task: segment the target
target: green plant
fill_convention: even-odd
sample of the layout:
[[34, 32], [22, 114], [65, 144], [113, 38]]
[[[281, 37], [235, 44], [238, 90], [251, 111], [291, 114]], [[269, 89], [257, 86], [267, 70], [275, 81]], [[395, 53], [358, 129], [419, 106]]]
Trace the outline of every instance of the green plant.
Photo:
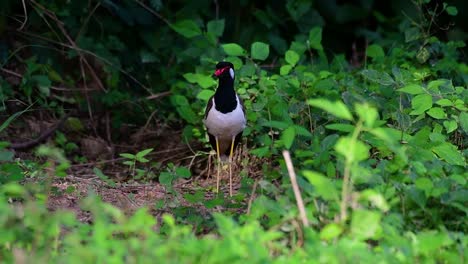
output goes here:
[[145, 156], [152, 152], [154, 148], [150, 148], [137, 152], [136, 154], [124, 153], [118, 154], [122, 157], [127, 159], [123, 161], [123, 164], [129, 166], [129, 169], [133, 178], [134, 180], [136, 175], [138, 177], [136, 178], [141, 178], [146, 172], [145, 170], [137, 168], [136, 166], [137, 162], [142, 163], [148, 163], [149, 161]]

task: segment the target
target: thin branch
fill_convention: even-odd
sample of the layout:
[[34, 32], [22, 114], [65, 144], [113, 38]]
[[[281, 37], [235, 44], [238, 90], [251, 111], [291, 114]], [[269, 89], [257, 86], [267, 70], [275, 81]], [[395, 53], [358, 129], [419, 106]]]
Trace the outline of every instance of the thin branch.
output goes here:
[[215, 13], [216, 15], [215, 16], [217, 21], [219, 18], [219, 5], [218, 0], [214, 0], [215, 8]]
[[89, 22], [89, 21], [96, 11], [97, 9], [100, 5], [99, 1], [94, 7], [86, 18], [75, 39], [78, 40], [81, 35], [87, 26]]
[[67, 113], [54, 125], [42, 132], [39, 137], [36, 138], [29, 141], [17, 143], [13, 143], [8, 147], [10, 148], [18, 150], [24, 149], [28, 149], [36, 146], [47, 139], [48, 138], [52, 136], [57, 129], [60, 129], [71, 114], [72, 113]]
[[[88, 92], [86, 91], [85, 91], [85, 98], [86, 98], [88, 111], [89, 117], [90, 118], [93, 129], [96, 136], [98, 135], [97, 132], [94, 120], [93, 113], [91, 107], [91, 103]], [[80, 68], [83, 81], [83, 87], [84, 85], [85, 89], [86, 90], [88, 89], [86, 78], [86, 75], [84, 69], [83, 62], [84, 60], [81, 56], [80, 58]]]
[[250, 216], [251, 208], [255, 195], [258, 183], [258, 179], [256, 179], [252, 188], [251, 196], [250, 197], [248, 203], [247, 211], [246, 214]]
[[147, 91], [149, 91], [148, 87], [147, 87], [126, 71], [119, 67], [118, 67], [108, 60], [88, 50], [83, 49], [76, 46], [74, 46], [64, 43], [55, 41], [51, 39], [46, 38], [42, 36], [27, 32], [19, 32], [22, 34], [40, 39], [54, 44], [74, 50], [80, 53], [81, 52], [92, 56], [112, 67], [116, 69], [122, 73], [136, 83], [141, 87]]
[[296, 176], [293, 165], [290, 155], [289, 151], [285, 150], [283, 152], [283, 156], [285, 160], [289, 176], [290, 176], [291, 181], [296, 200], [300, 215], [302, 222], [305, 227], [309, 227], [309, 222], [306, 213], [304, 203], [301, 196], [300, 190], [298, 186]]
[[[78, 47], [74, 40], [70, 37], [67, 31], [64, 26], [64, 23], [58, 19], [56, 15], [51, 11], [47, 9], [43, 6], [39, 4], [35, 1], [33, 0], [29, 0], [33, 3], [38, 7], [50, 18], [55, 21], [57, 26], [68, 41], [71, 45], [73, 47], [76, 49]], [[86, 65], [90, 72], [92, 76], [95, 80], [100, 88], [104, 91], [107, 92], [107, 90], [102, 83], [100, 79], [97, 75], [95, 71], [81, 52], [78, 52], [78, 54], [82, 60], [82, 62]]]
[[[90, 88], [86, 89], [80, 88], [70, 88], [66, 87], [50, 86], [51, 91], [52, 90], [63, 91], [92, 91], [99, 90], [96, 88]], [[23, 77], [21, 74], [5, 68], [0, 68], [0, 70], [17, 78], [22, 79]]]
[[27, 9], [26, 5], [25, 0], [22, 0], [23, 9], [25, 17], [24, 20], [21, 25], [18, 29], [20, 31], [24, 28], [28, 20], [28, 16]]
[[164, 91], [166, 92], [162, 92], [157, 94], [153, 94], [144, 98], [144, 100], [152, 100], [157, 99], [171, 95], [173, 93], [170, 91]]
[[137, 0], [134, 1], [139, 4], [142, 7], [160, 19], [164, 22], [169, 26], [170, 26], [170, 22], [165, 18], [161, 15], [149, 7], [145, 4]]

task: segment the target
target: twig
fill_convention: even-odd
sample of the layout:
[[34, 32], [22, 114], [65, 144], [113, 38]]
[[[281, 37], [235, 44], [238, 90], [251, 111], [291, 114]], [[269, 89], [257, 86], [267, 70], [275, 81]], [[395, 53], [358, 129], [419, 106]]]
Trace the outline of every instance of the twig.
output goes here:
[[82, 26], [79, 31], [75, 39], [79, 39], [81, 35], [85, 29], [88, 25], [89, 21], [96, 11], [97, 9], [100, 5], [100, 3], [98, 2], [91, 11], [88, 15], [85, 20], [82, 24]]
[[290, 176], [291, 181], [296, 200], [300, 215], [302, 222], [305, 227], [309, 227], [309, 222], [307, 218], [304, 205], [299, 188], [297, 183], [296, 176], [291, 159], [289, 151], [285, 150], [283, 152], [283, 156], [285, 160], [289, 176]]
[[216, 15], [215, 16], [217, 21], [219, 18], [219, 5], [218, 0], [214, 0], [215, 8], [215, 13]]
[[[52, 90], [63, 91], [92, 91], [99, 90], [96, 88], [90, 88], [86, 89], [80, 88], [70, 88], [66, 87], [50, 86], [51, 91]], [[15, 77], [22, 79], [23, 77], [21, 74], [5, 68], [0, 68], [0, 70]]]
[[43, 132], [40, 136], [32, 140], [26, 142], [16, 143], [12, 143], [9, 147], [13, 149], [27, 149], [35, 146], [39, 144], [43, 141], [52, 136], [54, 132], [62, 126], [70, 115], [70, 113], [67, 113], [54, 125], [48, 129]]
[[91, 108], [91, 104], [88, 92], [86, 91], [88, 88], [86, 79], [86, 75], [84, 70], [83, 61], [84, 63], [84, 58], [82, 57], [80, 57], [80, 68], [83, 81], [83, 85], [85, 89], [85, 96], [87, 104], [87, 108], [90, 120], [91, 120], [92, 127], [94, 132], [96, 136], [98, 135], [97, 130], [95, 125], [93, 113]]
[[170, 91], [164, 91], [166, 92], [162, 92], [157, 94], [153, 94], [144, 98], [146, 100], [150, 100], [157, 99], [171, 95], [173, 93]]
[[248, 205], [246, 214], [249, 215], [250, 215], [252, 203], [254, 199], [256, 191], [256, 190], [258, 183], [258, 179], [255, 179], [255, 180], [254, 184], [252, 188], [252, 192], [248, 202]]
[[[67, 31], [64, 26], [64, 23], [58, 19], [56, 15], [51, 11], [47, 9], [46, 8], [35, 1], [34, 0], [30, 0], [30, 1], [43, 11], [46, 15], [54, 21], [56, 22], [56, 25], [73, 48], [74, 48], [78, 51], [78, 47], [74, 40], [70, 37]], [[82, 61], [87, 67], [89, 71], [99, 87], [104, 91], [107, 92], [107, 90], [104, 86], [102, 82], [97, 75], [95, 71], [81, 52], [77, 52], [80, 57]]]
[[22, 3], [25, 17], [24, 20], [21, 25], [19, 29], [18, 27], [18, 30], [21, 31], [24, 27], [26, 24], [28, 20], [28, 16], [27, 9], [26, 5], [25, 0], [22, 0]]
[[[116, 158], [112, 159], [106, 160], [92, 162], [76, 164], [71, 165], [71, 167], [79, 167], [94, 166], [98, 164], [114, 163], [114, 162], [118, 161], [125, 160], [125, 158]], [[159, 151], [149, 153], [147, 156], [155, 156], [161, 154], [168, 153], [180, 150], [184, 150], [187, 148], [185, 147], [180, 147], [178, 148], [170, 149]]]
[[158, 13], [143, 3], [139, 1], [135, 0], [135, 2], [139, 4], [142, 7], [160, 19], [164, 22], [169, 26], [170, 26], [170, 22], [168, 20]]
[[297, 244], [296, 242], [297, 247], [302, 247], [304, 244], [304, 233], [302, 229], [301, 230], [300, 225], [297, 220], [294, 219], [291, 223], [296, 229], [298, 237], [297, 240]]
[[22, 34], [28, 36], [34, 37], [54, 44], [74, 50], [78, 52], [79, 53], [81, 52], [92, 56], [119, 71], [125, 75], [140, 86], [141, 87], [147, 91], [149, 91], [149, 89], [129, 73], [123, 69], [113, 64], [113, 63], [106, 59], [88, 50], [87, 50], [64, 43], [53, 40], [39, 35], [28, 32], [19, 32]]

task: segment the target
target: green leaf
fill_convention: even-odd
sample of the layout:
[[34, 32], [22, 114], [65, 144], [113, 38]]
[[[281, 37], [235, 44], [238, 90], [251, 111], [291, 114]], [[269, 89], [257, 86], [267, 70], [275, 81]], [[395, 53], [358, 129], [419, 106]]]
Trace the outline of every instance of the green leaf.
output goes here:
[[339, 225], [335, 223], [329, 223], [331, 224], [327, 224], [320, 232], [320, 239], [329, 241], [337, 237], [343, 232], [343, 228]]
[[244, 49], [239, 45], [235, 43], [230, 43], [226, 44], [223, 44], [222, 47], [225, 53], [230, 56], [244, 56], [246, 53]]
[[10, 183], [3, 184], [2, 187], [2, 195], [4, 195], [4, 194], [8, 196], [21, 197], [27, 192], [25, 187], [24, 186], [14, 182], [8, 182]]
[[427, 114], [432, 117], [436, 119], [443, 119], [447, 118], [447, 116], [443, 108], [437, 107], [433, 107], [427, 111]]
[[432, 96], [428, 94], [421, 94], [416, 96], [412, 99], [411, 103], [413, 111], [409, 114], [412, 115], [419, 115], [423, 113], [432, 107]]
[[4, 150], [0, 150], [0, 162], [12, 161], [14, 156], [14, 153], [10, 151]]
[[129, 160], [125, 161], [124, 160], [123, 164], [129, 166], [133, 166], [134, 164], [134, 162], [132, 161], [127, 161]]
[[320, 27], [315, 27], [311, 29], [309, 33], [309, 43], [310, 47], [316, 50], [322, 51], [323, 49], [321, 42], [322, 42], [322, 28]]
[[109, 186], [114, 187], [116, 186], [116, 183], [110, 179], [109, 178], [109, 177], [104, 174], [100, 168], [94, 167], [93, 170], [94, 174], [100, 179], [108, 184]]
[[421, 38], [421, 33], [419, 28], [415, 27], [412, 27], [405, 30], [405, 40], [407, 43], [413, 41], [414, 41]]
[[149, 162], [149, 160], [143, 157], [137, 157], [136, 160], [141, 163], [145, 163]]
[[1, 132], [10, 125], [11, 121], [12, 122], [18, 117], [29, 110], [33, 105], [34, 104], [32, 104], [27, 107], [27, 108], [22, 111], [17, 112], [7, 118], [0, 126], [0, 132]]
[[314, 191], [325, 200], [331, 200], [338, 201], [339, 197], [338, 192], [332, 181], [323, 175], [317, 172], [311, 171], [304, 171], [303, 174], [306, 179], [314, 186]]
[[331, 124], [324, 126], [328, 129], [344, 132], [350, 132], [354, 131], [355, 127], [355, 126], [350, 124], [346, 124], [334, 123], [336, 124]]
[[191, 176], [191, 172], [188, 168], [184, 167], [177, 167], [175, 171], [178, 176], [184, 178], [190, 178]]
[[53, 81], [56, 82], [63, 82], [63, 80], [61, 76], [54, 70], [53, 69], [49, 69], [47, 73], [48, 74], [48, 78]]
[[364, 77], [373, 82], [375, 82], [385, 86], [393, 85], [395, 82], [391, 76], [388, 73], [384, 72], [382, 73], [375, 70], [370, 69], [366, 69], [366, 70], [361, 71], [361, 73]]
[[226, 58], [225, 61], [229, 61], [230, 62], [234, 65], [234, 69], [241, 69], [243, 65], [243, 63], [241, 59], [237, 57], [231, 56], [230, 56]]
[[159, 176], [159, 182], [164, 185], [166, 186], [170, 186], [172, 185], [173, 175], [171, 173], [167, 172], [161, 172]]
[[185, 73], [183, 76], [188, 82], [193, 83], [197, 83], [198, 78], [197, 74], [191, 73]]
[[463, 155], [458, 150], [455, 146], [450, 143], [446, 142], [445, 142], [440, 145], [433, 147], [432, 150], [438, 156], [442, 159], [449, 163], [449, 164], [454, 165], [464, 166], [465, 165], [465, 161]]
[[418, 95], [416, 94], [421, 94], [425, 93], [424, 88], [423, 90], [422, 86], [415, 84], [411, 84], [404, 86], [404, 87], [397, 90], [398, 91], [403, 92], [409, 94]]
[[50, 94], [50, 88], [52, 83], [51, 82], [48, 76], [44, 75], [36, 75], [31, 78], [36, 82], [40, 92], [46, 96], [49, 96]]
[[447, 120], [449, 121], [444, 121], [443, 124], [448, 134], [454, 131], [458, 128], [458, 125], [456, 121], [454, 120]]
[[379, 209], [384, 212], [387, 212], [390, 208], [389, 204], [388, 204], [383, 195], [374, 190], [370, 189], [361, 192], [359, 196], [359, 200], [365, 200], [371, 203], [371, 204]]
[[213, 90], [203, 89], [205, 90], [200, 91], [197, 96], [198, 99], [205, 101], [207, 101], [213, 96], [215, 92]]
[[312, 137], [312, 133], [307, 129], [301, 126], [297, 125], [293, 125], [294, 128], [296, 132], [296, 134], [301, 136], [308, 137]]
[[367, 159], [369, 156], [369, 149], [370, 149], [367, 145], [362, 142], [358, 140], [354, 140], [350, 137], [341, 137], [337, 142], [335, 146], [335, 150], [340, 154], [344, 156], [347, 160], [349, 163], [358, 162]]
[[381, 46], [376, 44], [373, 44], [368, 46], [366, 52], [368, 57], [375, 58], [380, 58], [385, 56], [385, 54], [382, 47]]
[[446, 8], [446, 12], [451, 16], [456, 16], [458, 13], [458, 9], [454, 6], [449, 6]]
[[451, 245], [455, 242], [452, 239], [448, 234], [439, 231], [431, 230], [429, 231], [422, 231], [418, 233], [415, 239], [415, 243], [418, 247], [415, 247], [419, 253], [419, 254], [423, 255], [430, 256], [436, 252], [440, 251], [442, 247]]
[[137, 158], [142, 158], [148, 154], [153, 151], [153, 148], [148, 148], [150, 149], [146, 149], [141, 151], [136, 154], [136, 158], [139, 159]]
[[448, 99], [444, 99], [446, 98], [442, 99], [441, 99], [434, 103], [441, 106], [452, 106], [454, 105], [452, 101]]
[[321, 109], [339, 118], [340, 118], [351, 121], [353, 120], [352, 114], [344, 103], [340, 101], [332, 102], [325, 99], [309, 99], [311, 100], [307, 100], [308, 104]]
[[296, 131], [294, 127], [292, 125], [282, 132], [281, 138], [286, 149], [290, 149], [294, 141], [296, 135]]
[[254, 42], [251, 46], [251, 53], [252, 59], [261, 60], [266, 60], [269, 54], [269, 45], [262, 42]]
[[216, 81], [210, 76], [205, 75], [201, 74], [198, 74], [197, 77], [197, 83], [204, 89], [215, 86], [216, 85]]
[[296, 65], [299, 60], [299, 56], [295, 51], [289, 50], [288, 50], [285, 55], [285, 59], [287, 63], [294, 67]]
[[159, 60], [157, 56], [152, 52], [144, 50], [141, 50], [140, 53], [140, 58], [142, 63], [151, 63], [158, 62]]
[[225, 26], [225, 20], [223, 19], [219, 19], [221, 20], [212, 20], [207, 23], [207, 31], [215, 36], [219, 37], [223, 34]]
[[201, 35], [202, 32], [199, 26], [192, 20], [182, 20], [170, 25], [172, 29], [176, 31], [178, 33], [187, 38], [192, 38]]
[[288, 75], [292, 69], [293, 67], [290, 65], [283, 65], [282, 67], [281, 65], [280, 71], [280, 75], [285, 76], [283, 75]]
[[370, 105], [366, 103], [364, 104], [356, 104], [355, 108], [358, 115], [364, 122], [367, 128], [372, 128], [374, 124], [378, 117], [378, 113], [376, 108], [370, 106]]
[[351, 234], [355, 237], [360, 240], [364, 240], [373, 238], [375, 239], [380, 237], [382, 233], [382, 229], [380, 224], [382, 216], [382, 213], [366, 210], [358, 209], [353, 211], [352, 215], [351, 226]]
[[424, 63], [429, 59], [430, 55], [429, 51], [425, 47], [421, 49], [420, 49], [417, 54], [416, 57], [419, 63], [423, 64]]
[[211, 77], [206, 75], [195, 73], [185, 73], [183, 76], [188, 82], [192, 83], [196, 83], [202, 87], [204, 89], [215, 86], [216, 85], [216, 81]]
[[426, 196], [429, 196], [434, 186], [433, 182], [428, 178], [422, 177], [421, 177], [415, 180], [415, 186], [419, 189], [425, 192]]
[[[461, 114], [460, 112], [459, 118], [459, 122], [461, 127], [466, 134], [468, 131], [468, 113], [466, 112], [462, 112]], [[0, 131], [2, 130], [1, 128]]]
[[129, 159], [133, 159], [131, 160], [135, 159], [136, 156], [132, 154], [128, 153], [123, 153], [119, 154], [119, 156]]

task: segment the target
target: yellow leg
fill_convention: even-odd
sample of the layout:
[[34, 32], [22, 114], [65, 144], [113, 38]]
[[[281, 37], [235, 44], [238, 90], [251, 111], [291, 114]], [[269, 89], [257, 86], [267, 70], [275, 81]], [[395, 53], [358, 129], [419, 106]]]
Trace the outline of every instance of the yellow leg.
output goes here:
[[220, 175], [220, 162], [221, 164], [219, 149], [219, 144], [218, 139], [219, 138], [215, 137], [216, 144], [217, 162], [217, 170], [216, 187], [216, 192], [219, 193]]
[[229, 176], [230, 194], [231, 198], [233, 194], [232, 179], [232, 165], [233, 159], [232, 161], [233, 155], [234, 145], [235, 139], [235, 135], [232, 139], [230, 151], [229, 160]]

